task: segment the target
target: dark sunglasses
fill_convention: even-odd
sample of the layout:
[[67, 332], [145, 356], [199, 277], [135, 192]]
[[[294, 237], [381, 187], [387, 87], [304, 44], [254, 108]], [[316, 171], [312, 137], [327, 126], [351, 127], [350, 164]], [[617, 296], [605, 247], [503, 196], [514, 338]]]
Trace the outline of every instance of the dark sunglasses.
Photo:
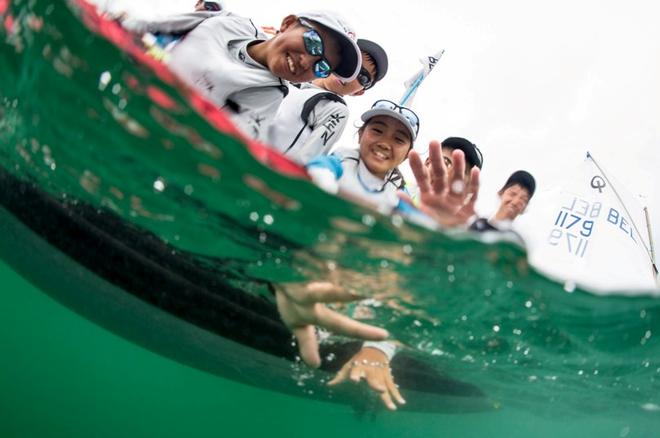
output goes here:
[[204, 1], [203, 4], [203, 9], [207, 11], [219, 11], [221, 10], [221, 6], [217, 3], [216, 2]]
[[299, 19], [300, 24], [308, 29], [303, 35], [303, 39], [306, 51], [309, 55], [322, 57], [322, 58], [314, 63], [314, 73], [317, 78], [327, 78], [331, 74], [333, 70], [328, 61], [324, 56], [324, 46], [323, 41], [319, 34], [307, 20]]
[[367, 70], [363, 67], [362, 67], [356, 79], [357, 79], [359, 83], [363, 88], [365, 91], [373, 86], [373, 79], [372, 77]]
[[399, 112], [409, 123], [414, 130], [416, 135], [418, 134], [419, 130], [419, 119], [417, 115], [410, 109], [399, 105], [391, 101], [382, 99], [377, 101], [372, 105], [372, 109], [386, 109]]

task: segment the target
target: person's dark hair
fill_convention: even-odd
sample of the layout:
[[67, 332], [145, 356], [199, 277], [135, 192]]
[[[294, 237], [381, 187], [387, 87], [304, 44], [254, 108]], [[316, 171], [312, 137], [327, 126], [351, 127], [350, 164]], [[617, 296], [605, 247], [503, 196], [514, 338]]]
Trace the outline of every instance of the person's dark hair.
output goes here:
[[452, 150], [457, 149], [463, 151], [467, 163], [469, 164], [470, 168], [475, 166], [481, 169], [483, 165], [483, 155], [477, 146], [465, 138], [459, 137], [449, 137], [440, 144], [444, 148], [448, 148]]
[[388, 70], [389, 63], [387, 54], [383, 48], [378, 44], [372, 41], [364, 39], [358, 39], [357, 44], [363, 54], [375, 64], [375, 77], [372, 86], [377, 82], [384, 78]]
[[510, 175], [506, 182], [502, 188], [498, 193], [503, 193], [507, 189], [515, 185], [519, 185], [528, 192], [530, 200], [531, 199], [535, 191], [536, 184], [533, 176], [529, 172], [522, 170], [518, 170]]

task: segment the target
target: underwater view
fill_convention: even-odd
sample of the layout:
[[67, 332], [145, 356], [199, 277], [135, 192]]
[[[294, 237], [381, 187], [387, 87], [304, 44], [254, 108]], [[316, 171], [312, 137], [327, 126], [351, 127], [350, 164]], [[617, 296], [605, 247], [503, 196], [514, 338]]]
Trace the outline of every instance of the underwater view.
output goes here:
[[[487, 241], [470, 233], [434, 231], [396, 215], [387, 216], [322, 191], [309, 181], [304, 169], [257, 142], [244, 138], [224, 114], [184, 87], [163, 65], [144, 54], [138, 41], [83, 1], [0, 0], [0, 249], [3, 304], [0, 308], [0, 344], [4, 346], [0, 371], [0, 437], [229, 436], [460, 436], [544, 437], [567, 436], [648, 437], [660, 434], [660, 299], [646, 296], [599, 296], [546, 277], [529, 265], [524, 247], [509, 235]], [[402, 347], [392, 361], [392, 372], [406, 403], [390, 413], [365, 385], [326, 385], [359, 348], [360, 342], [321, 330], [321, 368], [309, 368], [301, 361], [294, 338], [277, 313], [274, 291], [316, 281], [350, 285], [366, 300], [330, 306], [352, 318], [387, 329]]]

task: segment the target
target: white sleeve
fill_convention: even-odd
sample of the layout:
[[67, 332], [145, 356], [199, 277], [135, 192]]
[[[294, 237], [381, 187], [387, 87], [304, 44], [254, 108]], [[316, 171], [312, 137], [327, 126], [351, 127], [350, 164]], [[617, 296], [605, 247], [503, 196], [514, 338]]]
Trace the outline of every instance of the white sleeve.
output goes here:
[[310, 113], [308, 120], [308, 124], [312, 129], [311, 133], [302, 146], [296, 150], [295, 155], [297, 161], [305, 163], [317, 156], [329, 154], [332, 147], [340, 138], [347, 124], [349, 115], [349, 111], [346, 105], [340, 102], [325, 99], [318, 102]]
[[394, 342], [384, 341], [374, 342], [376, 341], [368, 341], [363, 343], [363, 348], [368, 347], [377, 349], [384, 353], [387, 357], [390, 362], [396, 353], [396, 345]]
[[208, 18], [215, 17], [221, 15], [228, 15], [228, 12], [218, 11], [198, 11], [154, 19], [128, 18], [121, 22], [122, 26], [131, 32], [140, 34], [148, 32], [155, 33], [166, 33], [170, 34], [183, 33], [187, 32], [194, 28]]

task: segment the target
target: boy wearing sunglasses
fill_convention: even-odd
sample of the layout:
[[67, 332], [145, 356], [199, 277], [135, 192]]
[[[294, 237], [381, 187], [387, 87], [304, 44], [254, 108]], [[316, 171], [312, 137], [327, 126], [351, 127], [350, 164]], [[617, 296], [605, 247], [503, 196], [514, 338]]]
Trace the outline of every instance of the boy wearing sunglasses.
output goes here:
[[167, 64], [183, 81], [219, 107], [228, 111], [235, 123], [253, 138], [262, 138], [279, 105], [288, 91], [287, 82], [301, 83], [334, 75], [345, 81], [352, 81], [360, 73], [361, 57], [353, 28], [341, 16], [325, 11], [313, 11], [285, 17], [277, 34], [271, 39], [248, 19], [225, 11], [218, 12], [200, 11], [152, 22], [126, 20], [123, 25], [134, 32], [169, 33], [183, 36], [168, 51]]
[[267, 142], [282, 153], [294, 161], [305, 164], [317, 156], [329, 154], [332, 147], [341, 136], [348, 121], [349, 112], [343, 96], [359, 96], [372, 87], [386, 75], [388, 67], [388, 58], [383, 48], [374, 42], [360, 38], [357, 43], [361, 51], [362, 65], [357, 77], [351, 81], [344, 81], [333, 75], [326, 78], [319, 78], [310, 83], [290, 87], [290, 92], [280, 106], [274, 119], [268, 130]]

